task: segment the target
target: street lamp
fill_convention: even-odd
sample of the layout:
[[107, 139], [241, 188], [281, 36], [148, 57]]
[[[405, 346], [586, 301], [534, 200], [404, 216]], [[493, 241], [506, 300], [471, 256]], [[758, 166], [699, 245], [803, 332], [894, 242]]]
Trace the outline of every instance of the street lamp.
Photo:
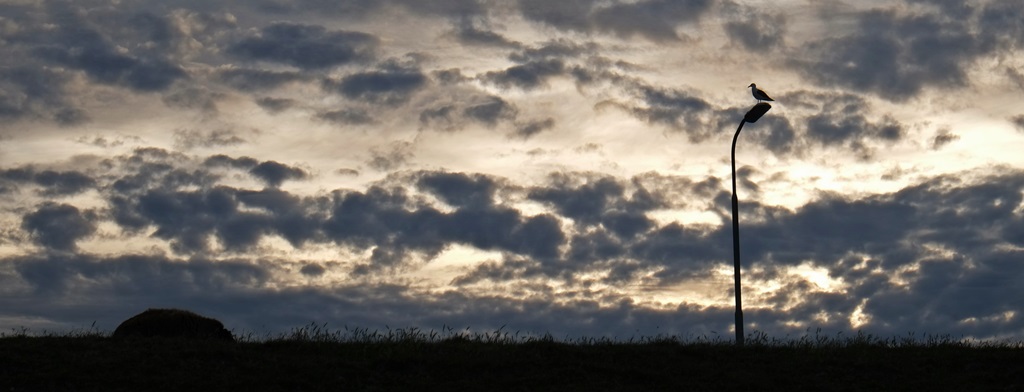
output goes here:
[[744, 342], [741, 285], [739, 231], [738, 202], [736, 187], [736, 167], [735, 160], [736, 142], [745, 122], [754, 123], [764, 115], [767, 111], [771, 109], [771, 105], [764, 102], [758, 103], [748, 111], [740, 123], [732, 141], [731, 155], [732, 173], [732, 229], [734, 264], [735, 306], [735, 336], [737, 345], [742, 346]]

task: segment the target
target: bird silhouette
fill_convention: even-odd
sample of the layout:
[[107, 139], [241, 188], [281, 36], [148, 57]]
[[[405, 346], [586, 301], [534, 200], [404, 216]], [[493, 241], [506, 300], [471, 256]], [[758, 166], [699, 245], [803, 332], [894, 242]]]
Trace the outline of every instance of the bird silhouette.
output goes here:
[[770, 97], [762, 90], [757, 88], [756, 84], [752, 83], [747, 87], [750, 87], [752, 92], [753, 97], [759, 102], [764, 101], [775, 101]]

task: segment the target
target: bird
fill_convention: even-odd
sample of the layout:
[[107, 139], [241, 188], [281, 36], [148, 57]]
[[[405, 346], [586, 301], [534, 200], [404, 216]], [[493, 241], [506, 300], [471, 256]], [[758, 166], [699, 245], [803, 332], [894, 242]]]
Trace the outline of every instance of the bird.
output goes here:
[[756, 84], [752, 83], [747, 87], [750, 87], [752, 92], [753, 97], [759, 102], [764, 101], [775, 101], [770, 97], [762, 90], [757, 88]]

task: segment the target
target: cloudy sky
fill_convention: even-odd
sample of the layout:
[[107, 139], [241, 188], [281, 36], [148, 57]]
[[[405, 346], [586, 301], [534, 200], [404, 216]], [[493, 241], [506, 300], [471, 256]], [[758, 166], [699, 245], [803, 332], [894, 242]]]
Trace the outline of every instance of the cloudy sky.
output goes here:
[[314, 322], [337, 328], [462, 328], [625, 338], [661, 334], [731, 338], [733, 310], [729, 146], [742, 115], [756, 102], [746, 87], [754, 81], [776, 100], [764, 119], [746, 126], [737, 151], [746, 329], [784, 338], [819, 328], [828, 333], [941, 334], [987, 339], [1024, 339], [1024, 103], [1024, 10], [1016, 0], [780, 1], [700, 0], [257, 0], [251, 1], [1, 0], [0, 16], [0, 329], [107, 329], [148, 307], [180, 307], [218, 318], [233, 330], [277, 333]]

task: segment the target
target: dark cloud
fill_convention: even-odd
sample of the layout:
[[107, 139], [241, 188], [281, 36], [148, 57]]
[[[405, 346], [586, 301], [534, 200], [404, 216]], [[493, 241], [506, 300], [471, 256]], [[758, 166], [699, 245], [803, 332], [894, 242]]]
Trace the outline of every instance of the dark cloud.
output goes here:
[[[22, 218], [22, 229], [57, 258], [22, 256], [7, 259], [16, 266], [7, 278], [28, 284], [11, 286], [52, 301], [69, 294], [140, 301], [159, 288], [170, 301], [219, 292], [266, 305], [265, 295], [284, 295], [269, 285], [270, 267], [249, 261], [208, 261], [196, 255], [253, 251], [264, 237], [279, 235], [295, 246], [331, 243], [371, 255], [349, 271], [358, 277], [432, 258], [454, 243], [502, 253], [501, 260], [481, 263], [452, 283], [460, 286], [548, 279], [583, 287], [589, 282], [664, 287], [695, 280], [715, 281], [712, 271], [729, 261], [728, 193], [721, 179], [673, 177], [650, 173], [627, 180], [597, 174], [571, 173], [553, 175], [548, 183], [525, 188], [485, 174], [423, 171], [393, 178], [391, 185], [372, 186], [364, 191], [336, 191], [325, 197], [301, 197], [279, 189], [245, 190], [219, 184], [200, 168], [230, 167], [245, 171], [273, 161], [213, 155], [193, 173], [175, 166], [189, 166], [190, 158], [159, 149], [142, 149], [110, 162], [114, 186], [97, 185], [108, 204], [103, 214], [128, 231], [151, 228], [154, 237], [168, 242], [176, 253], [194, 257], [177, 261], [153, 256], [120, 256], [98, 261], [97, 256], [71, 255], [77, 242], [94, 234], [103, 216], [68, 204], [44, 203]], [[781, 288], [765, 299], [773, 307], [748, 309], [747, 317], [771, 334], [801, 333], [804, 329], [785, 324], [794, 320], [837, 330], [853, 329], [848, 317], [859, 307], [869, 321], [856, 327], [874, 333], [897, 334], [926, 327], [942, 333], [987, 336], [1024, 330], [1015, 319], [999, 317], [1022, 299], [1014, 284], [1024, 273], [1017, 264], [1024, 241], [1024, 219], [1018, 210], [1024, 198], [1024, 174], [1012, 168], [991, 168], [983, 172], [939, 176], [892, 193], [852, 197], [827, 192], [794, 211], [741, 199], [742, 252], [749, 279], [777, 280]], [[659, 224], [647, 216], [654, 210], [679, 207], [678, 203], [722, 215], [721, 225]], [[841, 292], [825, 292], [807, 280], [785, 277], [785, 268], [804, 264], [823, 269], [847, 284]], [[530, 216], [503, 203], [510, 192], [540, 203], [551, 211]], [[3, 178], [21, 183], [35, 181], [35, 170], [7, 170]], [[566, 303], [596, 295], [609, 295], [602, 303], [615, 303], [621, 296], [581, 292], [558, 299]], [[298, 272], [311, 278], [327, 273], [323, 264], [306, 263]], [[756, 190], [755, 171], [743, 166], [738, 174], [745, 187]], [[370, 297], [350, 297], [356, 309], [381, 307]], [[411, 294], [402, 306], [433, 306], [431, 300]], [[712, 317], [729, 309], [712, 307], [693, 316]], [[479, 315], [464, 307], [452, 317], [471, 318]], [[447, 205], [442, 209], [416, 190], [433, 196]], [[547, 319], [544, 328], [560, 328], [566, 324]], [[283, 310], [264, 317], [301, 316]], [[304, 293], [319, 298], [318, 289], [307, 288]], [[361, 320], [395, 322], [383, 316]], [[563, 229], [563, 219], [572, 220], [572, 229]], [[175, 280], [193, 273], [187, 284]], [[593, 328], [608, 330], [614, 321]], [[830, 319], [814, 324], [821, 313]]]
[[634, 36], [639, 36], [655, 41], [671, 41], [680, 39], [675, 29], [681, 24], [696, 21], [709, 10], [712, 4], [712, 0], [649, 0], [629, 3], [619, 3], [595, 10], [591, 16], [594, 29], [601, 32], [609, 32], [623, 38], [630, 38]]
[[278, 22], [263, 28], [259, 33], [241, 40], [227, 48], [227, 53], [242, 59], [257, 61], [265, 61], [285, 64], [308, 70], [328, 68], [335, 66], [372, 60], [379, 40], [371, 34], [349, 31], [332, 31], [320, 26], [295, 23]]
[[475, 174], [436, 172], [422, 172], [417, 182], [417, 186], [434, 194], [446, 203], [454, 207], [475, 207], [480, 208], [492, 205], [498, 184], [493, 178], [480, 174]]
[[509, 56], [510, 60], [520, 63], [529, 63], [533, 61], [542, 61], [555, 59], [574, 58], [580, 57], [584, 55], [589, 55], [596, 54], [599, 48], [595, 43], [580, 43], [564, 39], [560, 39], [547, 42], [537, 47], [528, 47], [513, 53]]
[[494, 71], [488, 72], [482, 76], [483, 79], [502, 87], [518, 87], [524, 89], [531, 89], [540, 87], [545, 85], [548, 79], [552, 77], [562, 75], [566, 73], [566, 66], [563, 61], [556, 59], [551, 60], [533, 61], [523, 64], [510, 67], [502, 71]]
[[304, 264], [300, 269], [300, 274], [311, 277], [317, 277], [322, 275], [327, 271], [322, 265], [316, 263]]
[[171, 60], [160, 56], [145, 56], [123, 53], [102, 33], [68, 11], [55, 16], [59, 27], [48, 42], [34, 47], [32, 52], [42, 60], [82, 71], [94, 81], [105, 84], [127, 87], [137, 91], [148, 92], [165, 90], [178, 80], [187, 78], [186, 72]]
[[524, 124], [519, 124], [512, 135], [518, 137], [525, 138], [523, 139], [529, 138], [546, 130], [553, 128], [555, 125], [555, 120], [552, 118], [548, 118], [543, 120], [528, 122]]
[[1005, 67], [1005, 74], [1021, 92], [1024, 92], [1024, 74], [1011, 67]]
[[[208, 186], [193, 190], [154, 188], [139, 194], [112, 198], [112, 213], [116, 222], [129, 229], [136, 230], [146, 227], [154, 227], [153, 237], [168, 241], [175, 252], [187, 255], [211, 253], [214, 239], [228, 251], [249, 251], [265, 236], [274, 234], [279, 235], [295, 246], [300, 246], [307, 241], [316, 237], [317, 216], [316, 199], [304, 199], [270, 188], [258, 191], [245, 190], [224, 186]], [[277, 179], [280, 174], [272, 171], [268, 178]]]
[[342, 168], [335, 170], [335, 173], [340, 175], [349, 176], [358, 176], [360, 175], [359, 171], [354, 169], [348, 168]]
[[856, 32], [844, 36], [819, 40], [806, 46], [807, 55], [799, 58], [813, 58], [809, 61], [794, 60], [793, 64], [802, 69], [807, 77], [818, 83], [872, 93], [893, 101], [903, 101], [915, 96], [925, 89], [965, 87], [969, 82], [966, 69], [981, 55], [987, 53], [994, 48], [990, 39], [973, 31], [970, 25], [970, 16], [958, 15], [954, 18], [944, 18], [931, 13], [903, 15], [893, 10], [870, 10], [859, 15]]
[[273, 188], [267, 188], [258, 191], [244, 190], [239, 190], [236, 194], [237, 199], [246, 206], [259, 208], [270, 213], [267, 225], [268, 232], [272, 232], [286, 239], [292, 246], [299, 247], [310, 241], [322, 241], [318, 227], [329, 204], [329, 200], [317, 197], [307, 198], [301, 197]]
[[454, 38], [461, 43], [469, 45], [475, 45], [488, 47], [509, 48], [517, 48], [521, 46], [520, 43], [509, 39], [500, 34], [487, 30], [480, 29], [468, 24], [464, 24], [456, 28], [453, 34]]
[[230, 129], [219, 129], [207, 131], [187, 129], [174, 130], [174, 141], [175, 147], [187, 150], [199, 147], [219, 147], [235, 145], [246, 143], [248, 141], [237, 134], [239, 133]]
[[487, 10], [479, 0], [361, 0], [339, 1], [335, 2], [318, 0], [260, 0], [251, 2], [254, 9], [277, 17], [286, 16], [292, 17], [301, 16], [326, 16], [350, 20], [363, 20], [369, 17], [380, 16], [397, 8], [415, 15], [419, 15], [448, 18], [453, 20], [480, 19], [486, 16]]
[[439, 106], [425, 109], [420, 113], [419, 120], [422, 126], [441, 129], [447, 131], [454, 131], [462, 127], [457, 118], [457, 107], [452, 104], [446, 104]]
[[[756, 145], [763, 147], [777, 155], [784, 156], [800, 152], [802, 144], [796, 129], [793, 127], [788, 118], [780, 116], [766, 116], [758, 121], [758, 132], [747, 132], [746, 138], [753, 139]], [[736, 118], [740, 118], [743, 116], [737, 116]]]
[[74, 251], [77, 247], [76, 242], [91, 235], [96, 232], [95, 213], [88, 211], [82, 211], [71, 205], [48, 202], [39, 206], [35, 211], [25, 215], [22, 220], [22, 228], [28, 232], [36, 243], [49, 249], [61, 251]]
[[[566, 240], [557, 219], [545, 214], [528, 217], [513, 209], [484, 204], [466, 204], [447, 214], [431, 207], [419, 204], [409, 197], [404, 190], [373, 187], [364, 192], [337, 192], [330, 216], [323, 224], [323, 230], [327, 237], [338, 243], [365, 249], [377, 246], [371, 261], [370, 269], [389, 267], [402, 263], [408, 252], [419, 252], [431, 257], [437, 254], [449, 243], [461, 243], [485, 250], [502, 250], [542, 259], [557, 258], [559, 246]], [[435, 185], [431, 188], [443, 193], [451, 185], [424, 180]], [[459, 199], [452, 202], [467, 202], [472, 201]], [[476, 199], [476, 203], [484, 201]]]
[[372, 158], [366, 163], [372, 168], [382, 171], [387, 171], [395, 169], [403, 165], [414, 156], [413, 145], [408, 142], [394, 142], [387, 146], [376, 147], [371, 149]]
[[520, 10], [525, 18], [529, 20], [543, 23], [556, 28], [571, 31], [585, 32], [590, 30], [590, 22], [588, 16], [592, 8], [597, 2], [596, 0], [571, 0], [554, 2], [542, 0], [518, 0]]
[[136, 148], [130, 155], [115, 157], [104, 164], [119, 167], [125, 173], [114, 176], [108, 188], [116, 194], [127, 196], [135, 196], [149, 189], [174, 189], [192, 187], [208, 187], [215, 183], [218, 177], [205, 171], [191, 170], [187, 168], [190, 162], [188, 158], [181, 154], [158, 148]]
[[147, 12], [144, 12], [135, 14], [128, 18], [128, 23], [125, 25], [130, 28], [134, 34], [139, 36], [143, 40], [165, 48], [170, 46], [174, 39], [177, 31], [165, 17]]
[[81, 136], [75, 139], [76, 142], [99, 147], [106, 148], [121, 146], [130, 143], [141, 143], [143, 139], [137, 136], [116, 135], [114, 136]]
[[972, 4], [960, 1], [952, 0], [908, 0], [908, 3], [930, 5], [936, 7], [944, 13], [953, 16], [968, 16], [975, 12], [975, 6]]
[[19, 183], [33, 183], [43, 188], [38, 193], [43, 196], [54, 197], [74, 195], [95, 188], [96, 180], [84, 173], [76, 171], [70, 171], [38, 170], [30, 166], [4, 170], [0, 171], [0, 179], [8, 181], [14, 186]]
[[[272, 289], [275, 266], [243, 259], [213, 260], [199, 258], [180, 260], [157, 256], [132, 255], [106, 258], [84, 255], [48, 257], [33, 255], [4, 259], [15, 269], [1, 271], [0, 279], [19, 282], [17, 291], [9, 291], [0, 300], [5, 315], [32, 315], [34, 319], [45, 319], [60, 326], [75, 327], [93, 324], [101, 330], [112, 331], [120, 321], [149, 307], [180, 307], [216, 317], [235, 333], [281, 333], [312, 323], [375, 329], [390, 326], [414, 327], [423, 330], [447, 331], [444, 326], [459, 325], [471, 327], [473, 332], [492, 332], [502, 327], [532, 335], [549, 333], [559, 339], [605, 336], [622, 339], [660, 334], [699, 335], [727, 329], [731, 320], [731, 310], [718, 308], [704, 309], [686, 306], [664, 310], [655, 310], [626, 301], [601, 304], [609, 299], [597, 295], [563, 294], [563, 298], [548, 294], [527, 298], [479, 297], [457, 291], [428, 295], [410, 288], [396, 285], [346, 285], [329, 288], [296, 288]], [[88, 303], [81, 303], [80, 298], [91, 298]]]
[[1018, 131], [1023, 132], [1024, 132], [1024, 114], [1020, 115], [1014, 116], [1009, 119], [1009, 121], [1016, 127]]
[[377, 71], [371, 71], [352, 74], [345, 77], [338, 81], [328, 79], [324, 81], [324, 88], [330, 91], [335, 91], [350, 99], [360, 100], [378, 104], [391, 105], [396, 105], [406, 102], [412, 94], [426, 85], [428, 81], [426, 75], [417, 70], [396, 68]]
[[246, 170], [253, 168], [260, 163], [258, 160], [250, 157], [233, 158], [229, 156], [220, 154], [206, 158], [203, 162], [204, 166], [213, 167], [229, 167]]
[[[130, 207], [132, 212], [149, 224], [157, 227], [151, 236], [170, 241], [172, 249], [179, 253], [190, 254], [208, 251], [210, 246], [210, 235], [237, 213], [238, 203], [231, 191], [225, 188], [191, 191], [178, 191], [150, 190], [141, 195]], [[227, 235], [235, 240], [233, 244], [239, 246], [238, 236]]]
[[[495, 127], [502, 123], [514, 123], [519, 114], [518, 108], [512, 104], [497, 96], [488, 95], [486, 96], [476, 96], [461, 102], [446, 102], [434, 107], [429, 107], [421, 111], [419, 118], [420, 123], [423, 127], [443, 130], [451, 132], [462, 129], [472, 122], [483, 124], [489, 127]], [[515, 125], [517, 130], [512, 132], [514, 136], [520, 128], [528, 128], [532, 123]], [[544, 123], [537, 123], [535, 127], [543, 127]], [[544, 129], [536, 129], [537, 133]], [[524, 129], [530, 131], [535, 129]]]
[[[998, 0], [985, 3], [982, 7], [981, 12], [970, 16], [978, 15], [976, 25], [981, 32], [982, 38], [986, 44], [991, 43], [1008, 52], [1013, 52], [1024, 47], [1024, 27], [1019, 22], [1024, 16], [1024, 12], [1013, 0]], [[948, 14], [956, 20], [963, 20], [964, 14], [953, 12]]]
[[626, 186], [610, 177], [593, 178], [582, 183], [576, 183], [568, 177], [556, 176], [552, 185], [533, 189], [529, 192], [529, 199], [550, 203], [560, 215], [570, 218], [581, 227], [599, 225], [623, 238], [630, 238], [654, 228], [654, 222], [646, 216], [645, 211], [664, 205], [640, 185], [631, 195], [627, 195]]
[[230, 167], [238, 169], [247, 170], [248, 173], [272, 187], [278, 187], [286, 180], [301, 180], [309, 177], [308, 173], [301, 169], [282, 164], [274, 161], [265, 161], [261, 162], [253, 158], [247, 157], [234, 158], [224, 155], [216, 155], [208, 158], [204, 161], [204, 165], [208, 167]]
[[[207, 297], [205, 301], [219, 297], [218, 293], [237, 297], [243, 290], [259, 287], [268, 281], [270, 268], [245, 260], [210, 260], [198, 258], [183, 260], [170, 259], [162, 256], [127, 255], [104, 258], [88, 255], [29, 255], [5, 260], [14, 263], [16, 276], [28, 285], [30, 291], [18, 293], [19, 299], [37, 306], [48, 302], [54, 309], [61, 309], [75, 302], [74, 298], [79, 295], [87, 295], [95, 301], [85, 306], [94, 308], [79, 315], [86, 317], [107, 315], [110, 331], [125, 317], [108, 311], [112, 308], [120, 308], [126, 314], [155, 305], [151, 301], [168, 304], [191, 302], [188, 298], [196, 295]], [[189, 309], [201, 309], [208, 306], [196, 303]]]
[[488, 11], [484, 6], [485, 3], [478, 0], [430, 0], [426, 1], [418, 0], [391, 0], [391, 3], [404, 7], [415, 13], [420, 14], [432, 15], [455, 18], [462, 20], [470, 18], [483, 16]]
[[875, 144], [891, 144], [902, 140], [907, 132], [904, 125], [887, 115], [876, 121], [871, 120], [866, 116], [870, 111], [869, 105], [864, 98], [850, 94], [836, 94], [814, 93], [801, 91], [784, 95], [782, 99], [796, 106], [805, 107], [816, 113], [801, 119], [805, 130], [804, 136], [808, 142], [814, 143], [827, 147], [843, 147], [852, 150], [863, 159], [873, 158]]
[[647, 106], [632, 107], [626, 106], [625, 109], [638, 118], [653, 124], [661, 124], [676, 130], [681, 130], [687, 133], [691, 140], [697, 142], [705, 140], [716, 130], [714, 122], [715, 108], [705, 100], [680, 90], [659, 88], [641, 84], [637, 84], [634, 93]]
[[511, 120], [515, 118], [518, 112], [516, 108], [512, 105], [500, 98], [495, 96], [490, 98], [488, 101], [467, 106], [462, 112], [466, 117], [483, 123], [492, 126], [496, 125], [500, 120]]
[[292, 99], [285, 98], [263, 97], [255, 99], [256, 104], [258, 105], [269, 113], [274, 114], [280, 113], [296, 105], [298, 102]]
[[36, 67], [12, 67], [0, 69], [0, 119], [14, 120], [23, 119], [36, 119], [41, 118], [51, 120], [64, 125], [73, 125], [82, 123], [88, 120], [87, 114], [69, 100], [65, 90], [70, 78], [66, 73], [60, 71]]
[[934, 150], [937, 150], [959, 139], [959, 135], [954, 134], [948, 129], [940, 129], [935, 135], [932, 140], [931, 148]]
[[370, 114], [363, 110], [357, 109], [342, 109], [318, 113], [317, 118], [338, 124], [349, 125], [369, 124], [374, 122], [373, 118]]
[[278, 187], [286, 180], [306, 179], [309, 175], [303, 170], [298, 168], [292, 167], [273, 161], [264, 161], [250, 169], [250, 173], [256, 177], [264, 181], [268, 185], [272, 187]]
[[197, 87], [188, 87], [168, 92], [162, 99], [165, 104], [171, 107], [184, 109], [197, 110], [209, 113], [217, 113], [217, 101], [225, 96], [224, 94], [209, 90], [209, 89]]
[[246, 91], [257, 91], [273, 89], [293, 82], [305, 80], [305, 76], [298, 72], [286, 71], [275, 71], [255, 69], [236, 68], [232, 68], [218, 71], [215, 75], [221, 82], [239, 90]]
[[536, 0], [519, 0], [519, 8], [526, 19], [569, 31], [610, 33], [623, 38], [638, 36], [655, 41], [679, 40], [676, 28], [682, 24], [696, 21], [709, 10], [712, 3], [710, 0], [689, 0], [685, 1], [653, 0], [634, 2], [615, 2], [608, 4], [592, 0], [578, 0], [551, 2]]
[[724, 28], [730, 40], [734, 43], [738, 43], [746, 49], [762, 53], [775, 50], [784, 45], [784, 37], [786, 33], [786, 18], [782, 15], [772, 15], [758, 14], [747, 17], [740, 21], [733, 21], [725, 23]]
[[442, 85], [452, 85], [457, 84], [471, 79], [463, 75], [459, 69], [446, 69], [444, 70], [439, 70], [431, 72], [431, 76]]

